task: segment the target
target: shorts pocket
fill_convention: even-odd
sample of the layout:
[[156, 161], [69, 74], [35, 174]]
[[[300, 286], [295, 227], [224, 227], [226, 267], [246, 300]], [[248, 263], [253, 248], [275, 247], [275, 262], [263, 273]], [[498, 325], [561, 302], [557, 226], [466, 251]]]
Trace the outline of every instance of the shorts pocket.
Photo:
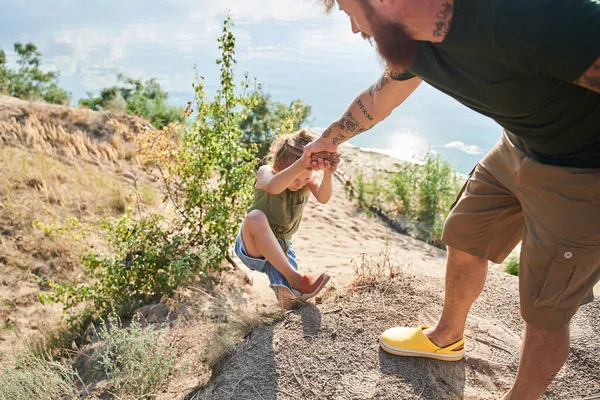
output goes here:
[[600, 246], [583, 245], [561, 240], [557, 251], [549, 270], [544, 284], [535, 302], [535, 306], [565, 309], [578, 307], [586, 298], [600, 278]]

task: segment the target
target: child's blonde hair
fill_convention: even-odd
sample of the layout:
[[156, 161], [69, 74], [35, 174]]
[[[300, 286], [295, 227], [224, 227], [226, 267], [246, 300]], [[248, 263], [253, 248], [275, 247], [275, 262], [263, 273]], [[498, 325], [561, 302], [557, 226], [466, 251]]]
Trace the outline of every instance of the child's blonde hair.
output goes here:
[[276, 138], [270, 147], [270, 151], [268, 155], [268, 159], [274, 167], [281, 170], [285, 169], [302, 157], [305, 146], [316, 140], [317, 137], [311, 133], [308, 129], [301, 129], [299, 131]]

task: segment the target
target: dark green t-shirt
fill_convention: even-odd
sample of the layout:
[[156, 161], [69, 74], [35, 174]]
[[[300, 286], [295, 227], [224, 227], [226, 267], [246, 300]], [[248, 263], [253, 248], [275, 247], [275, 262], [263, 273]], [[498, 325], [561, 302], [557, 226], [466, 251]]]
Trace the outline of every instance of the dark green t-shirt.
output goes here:
[[398, 80], [417, 76], [472, 109], [495, 120], [504, 128], [518, 137], [545, 163], [584, 168], [600, 168], [600, 94], [573, 84], [600, 56], [600, 0], [455, 0], [454, 13], [450, 30], [442, 43], [421, 42], [414, 64]]

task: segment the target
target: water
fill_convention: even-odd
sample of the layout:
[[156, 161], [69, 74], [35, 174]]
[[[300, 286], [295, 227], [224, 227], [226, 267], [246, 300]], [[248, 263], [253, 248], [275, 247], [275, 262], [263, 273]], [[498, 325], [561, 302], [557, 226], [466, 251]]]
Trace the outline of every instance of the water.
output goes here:
[[[16, 41], [36, 43], [43, 55], [43, 66], [61, 71], [61, 85], [72, 92], [74, 100], [114, 84], [119, 73], [141, 79], [156, 77], [170, 94], [172, 104], [181, 105], [192, 99], [192, 86], [195, 65], [200, 74], [206, 77], [209, 91], [214, 89], [218, 70], [214, 61], [218, 55], [217, 38], [220, 34], [225, 10], [229, 9], [235, 24], [239, 80], [245, 71], [258, 79], [275, 100], [287, 103], [299, 97], [313, 107], [312, 126], [317, 133], [340, 116], [356, 95], [378, 78], [382, 70], [372, 47], [357, 35], [352, 34], [347, 17], [339, 11], [328, 16], [311, 0], [0, 0], [0, 48], [6, 50], [10, 65], [17, 60], [11, 48]], [[384, 122], [350, 142], [358, 146], [381, 149], [390, 154], [403, 159], [417, 158], [430, 148], [437, 151], [460, 172], [467, 172], [498, 139], [501, 129], [496, 123], [471, 111], [428, 85], [422, 84], [419, 89]]]

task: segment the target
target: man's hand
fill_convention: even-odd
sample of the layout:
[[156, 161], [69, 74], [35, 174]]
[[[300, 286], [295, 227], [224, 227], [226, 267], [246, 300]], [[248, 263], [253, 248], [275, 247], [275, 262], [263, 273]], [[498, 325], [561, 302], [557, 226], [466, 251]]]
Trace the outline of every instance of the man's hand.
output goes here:
[[331, 165], [335, 165], [336, 168], [339, 163], [340, 157], [341, 156], [337, 151], [338, 146], [333, 144], [325, 138], [321, 137], [320, 138], [306, 146], [304, 150], [303, 158], [310, 158], [312, 162], [311, 166], [314, 171], [322, 170], [324, 165], [323, 161], [328, 160]]
[[311, 161], [317, 161], [319, 164], [319, 169], [323, 169], [321, 163], [322, 161], [326, 161], [336, 169], [339, 163], [340, 163], [341, 155], [340, 153], [332, 153], [323, 151], [316, 153], [311, 154]]

